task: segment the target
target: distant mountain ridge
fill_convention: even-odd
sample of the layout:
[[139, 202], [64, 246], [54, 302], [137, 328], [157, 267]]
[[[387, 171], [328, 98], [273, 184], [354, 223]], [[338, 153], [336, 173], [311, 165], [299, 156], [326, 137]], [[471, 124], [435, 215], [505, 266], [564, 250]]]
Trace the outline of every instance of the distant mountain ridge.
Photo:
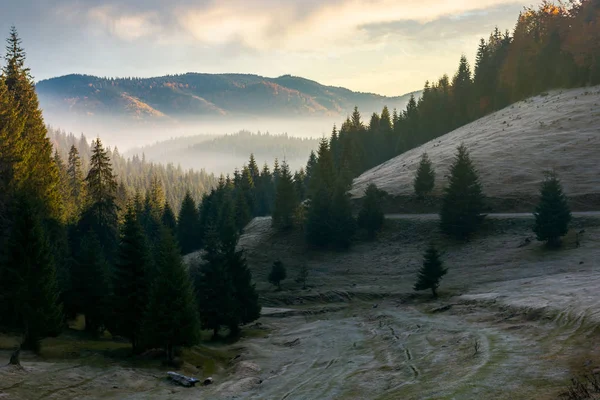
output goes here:
[[355, 92], [341, 87], [326, 86], [307, 79], [286, 75], [276, 78], [269, 78], [256, 75], [188, 73], [151, 78], [102, 78], [94, 76], [73, 74], [41, 81], [36, 86], [42, 108], [49, 113], [68, 113], [79, 116], [100, 116], [107, 115], [130, 118], [136, 120], [186, 120], [207, 117], [242, 117], [249, 116], [262, 117], [347, 116], [357, 105], [363, 114], [379, 111], [386, 105], [391, 109], [403, 109], [411, 94], [395, 97], [389, 97], [368, 93]]

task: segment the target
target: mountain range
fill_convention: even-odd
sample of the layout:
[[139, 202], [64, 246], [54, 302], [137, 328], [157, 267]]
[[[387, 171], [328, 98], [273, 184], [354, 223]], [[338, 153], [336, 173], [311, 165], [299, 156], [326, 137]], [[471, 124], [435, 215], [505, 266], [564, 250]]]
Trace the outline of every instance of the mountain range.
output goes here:
[[276, 78], [269, 78], [256, 75], [187, 73], [180, 75], [172, 75], [150, 78], [103, 78], [94, 76], [73, 74], [40, 81], [36, 87], [44, 113], [89, 117], [123, 117], [127, 119], [144, 121], [191, 120], [209, 117], [220, 119], [228, 117], [296, 117], [347, 116], [356, 105], [364, 115], [381, 110], [385, 104], [391, 109], [403, 109], [411, 94], [395, 97], [389, 97], [368, 93], [355, 92], [341, 87], [326, 86], [307, 79], [286, 75]]

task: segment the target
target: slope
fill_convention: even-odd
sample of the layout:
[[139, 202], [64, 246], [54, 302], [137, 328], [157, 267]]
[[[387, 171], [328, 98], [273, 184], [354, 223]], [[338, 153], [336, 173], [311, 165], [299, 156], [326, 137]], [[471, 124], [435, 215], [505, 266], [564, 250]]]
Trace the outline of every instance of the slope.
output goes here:
[[412, 196], [413, 190], [412, 184], [420, 156], [425, 152], [430, 156], [436, 171], [435, 196], [440, 194], [446, 182], [445, 176], [452, 161], [456, 147], [462, 142], [468, 147], [479, 171], [486, 195], [493, 199], [514, 203], [537, 196], [539, 184], [543, 177], [544, 170], [553, 169], [558, 173], [569, 197], [577, 203], [577, 208], [583, 211], [597, 208], [600, 191], [600, 166], [597, 155], [600, 148], [600, 137], [598, 129], [600, 125], [600, 87], [557, 90], [517, 103], [467, 125], [394, 158], [366, 172], [354, 180], [351, 194], [356, 198], [361, 198], [368, 184], [373, 183], [393, 196]]

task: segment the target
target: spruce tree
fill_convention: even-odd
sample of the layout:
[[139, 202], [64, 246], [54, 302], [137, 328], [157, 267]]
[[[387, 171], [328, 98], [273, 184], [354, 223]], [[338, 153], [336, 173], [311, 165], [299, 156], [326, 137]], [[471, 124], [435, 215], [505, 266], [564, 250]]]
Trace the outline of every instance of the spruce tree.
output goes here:
[[447, 273], [447, 269], [444, 268], [438, 252], [433, 243], [426, 251], [424, 257], [423, 265], [419, 271], [417, 281], [413, 288], [416, 291], [431, 289], [434, 298], [437, 298], [437, 289], [442, 278]]
[[252, 217], [250, 206], [248, 203], [246, 194], [244, 192], [240, 187], [235, 190], [235, 203], [234, 207], [235, 217], [235, 225], [238, 232], [241, 233], [247, 224], [251, 221]]
[[262, 171], [258, 179], [256, 189], [256, 212], [257, 216], [263, 216], [270, 215], [272, 211], [274, 200], [274, 189], [272, 176], [268, 165], [265, 163]]
[[176, 348], [195, 345], [199, 339], [200, 328], [196, 301], [190, 277], [185, 267], [175, 240], [169, 231], [165, 227], [161, 233], [160, 247], [156, 261], [157, 274], [151, 286], [143, 326], [144, 343], [149, 346], [161, 347], [165, 350], [168, 363], [173, 361]]
[[330, 240], [333, 245], [338, 248], [343, 249], [350, 247], [356, 228], [356, 221], [353, 217], [349, 194], [346, 192], [346, 188], [340, 184], [338, 184], [333, 195], [331, 205], [329, 221], [331, 228], [331, 235]]
[[235, 251], [235, 247], [225, 251], [225, 258], [232, 281], [234, 301], [234, 311], [236, 318], [232, 318], [229, 323], [230, 332], [233, 334], [237, 333], [239, 324], [246, 324], [256, 320], [260, 317], [261, 307], [258, 300], [258, 294], [252, 281], [252, 275], [247, 263], [243, 250]]
[[181, 248], [182, 254], [189, 254], [199, 249], [201, 244], [199, 241], [199, 218], [197, 206], [189, 191], [187, 191], [181, 205], [177, 223], [178, 229], [178, 241]]
[[270, 272], [268, 277], [268, 281], [272, 284], [277, 287], [280, 292], [281, 289], [281, 281], [285, 280], [287, 276], [287, 272], [285, 266], [280, 260], [276, 260], [273, 264]]
[[301, 169], [295, 172], [293, 177], [293, 181], [298, 199], [301, 202], [306, 199], [305, 184], [306, 175], [304, 169], [300, 168]]
[[311, 181], [316, 169], [317, 161], [318, 163], [317, 157], [314, 151], [311, 151], [305, 170], [306, 176], [304, 182], [304, 190], [308, 197], [310, 195]]
[[467, 149], [464, 145], [460, 145], [457, 150], [457, 154], [450, 168], [449, 175], [450, 180], [448, 185], [445, 189], [440, 213], [441, 227], [441, 231], [458, 239], [468, 239], [477, 229], [481, 223], [484, 217], [482, 214], [484, 207], [484, 197], [477, 171], [472, 162]]
[[414, 190], [416, 195], [419, 199], [423, 199], [432, 192], [435, 184], [435, 172], [432, 164], [427, 154], [428, 153], [423, 153], [414, 179]]
[[331, 241], [332, 229], [330, 222], [331, 214], [331, 198], [327, 188], [320, 186], [312, 190], [307, 212], [305, 224], [305, 232], [307, 241], [314, 246], [323, 247], [327, 246]]
[[72, 145], [69, 151], [67, 166], [68, 187], [70, 191], [72, 201], [75, 207], [75, 214], [73, 215], [74, 219], [79, 218], [84, 206], [86, 197], [85, 192], [85, 185], [81, 160], [79, 153], [75, 145]]
[[376, 233], [382, 229], [384, 221], [384, 215], [381, 204], [382, 193], [375, 184], [370, 184], [365, 191], [365, 194], [357, 222], [359, 227], [367, 232], [369, 238], [373, 238], [376, 234]]
[[548, 246], [553, 247], [559, 247], [561, 243], [561, 237], [566, 235], [572, 216], [566, 195], [564, 193], [559, 179], [555, 172], [548, 172], [542, 184], [540, 190], [540, 201], [534, 214], [535, 218], [535, 223], [533, 230], [536, 234], [538, 240], [547, 242]]
[[294, 225], [294, 220], [295, 212], [299, 204], [298, 198], [289, 168], [285, 160], [282, 164], [281, 175], [277, 186], [274, 210], [273, 209], [272, 223], [274, 227], [281, 231], [292, 229]]
[[59, 172], [53, 160], [52, 146], [47, 136], [47, 129], [43, 119], [33, 79], [28, 68], [25, 67], [25, 52], [21, 46], [21, 41], [15, 28], [12, 27], [7, 42], [5, 58], [7, 62], [0, 78], [4, 82], [12, 101], [12, 106], [17, 108], [17, 113], [22, 120], [23, 126], [21, 134], [11, 139], [16, 147], [11, 146], [13, 150], [18, 149], [16, 154], [18, 163], [12, 170], [12, 178], [11, 187], [26, 191], [32, 196], [40, 200], [37, 204], [44, 208], [43, 212], [44, 218], [61, 220], [62, 216], [60, 194], [58, 190], [59, 180]]
[[79, 223], [80, 234], [86, 234], [89, 230], [93, 231], [102, 248], [107, 261], [111, 263], [115, 260], [118, 243], [118, 207], [116, 203], [116, 197], [117, 183], [107, 151], [98, 137], [92, 146], [92, 155], [90, 161], [90, 169], [85, 180], [88, 203]]
[[118, 256], [113, 275], [113, 287], [114, 293], [112, 301], [113, 309], [111, 333], [125, 337], [131, 340], [134, 353], [139, 352], [142, 325], [149, 293], [150, 254], [142, 227], [135, 212], [134, 206], [130, 204], [127, 209], [122, 230]]
[[175, 236], [178, 234], [177, 227], [177, 222], [175, 214], [173, 210], [168, 201], [167, 201], [163, 208], [163, 212], [161, 218], [162, 225], [169, 229], [171, 233]]
[[111, 278], [109, 265], [104, 254], [103, 248], [95, 232], [91, 230], [82, 236], [72, 273], [73, 296], [77, 304], [77, 311], [85, 315], [85, 330], [90, 333], [97, 334], [102, 332], [110, 321]]
[[41, 207], [35, 204], [37, 199], [22, 194], [17, 197], [11, 212], [14, 217], [10, 236], [5, 251], [0, 272], [1, 287], [0, 296], [0, 327], [20, 333], [22, 338], [21, 348], [39, 351], [40, 341], [45, 337], [58, 335], [62, 327], [62, 306], [59, 302], [59, 293], [55, 267], [51, 247], [43, 229], [39, 212]]
[[19, 176], [19, 169], [23, 167], [24, 148], [23, 133], [25, 119], [23, 115], [18, 112], [17, 104], [9, 92], [4, 80], [0, 77], [0, 240], [4, 239], [8, 225], [8, 209], [10, 201], [15, 189], [14, 184], [15, 176]]
[[216, 338], [222, 326], [231, 326], [237, 323], [236, 308], [234, 297], [234, 290], [233, 281], [222, 250], [222, 246], [219, 238], [219, 234], [211, 227], [206, 235], [205, 253], [203, 259], [199, 272], [195, 278], [196, 288], [196, 292], [198, 300], [199, 312], [202, 328], [212, 330], [213, 334], [213, 338]]
[[260, 176], [260, 172], [253, 153], [251, 153], [248, 165], [248, 169], [251, 177], [254, 183], [258, 182], [258, 180]]

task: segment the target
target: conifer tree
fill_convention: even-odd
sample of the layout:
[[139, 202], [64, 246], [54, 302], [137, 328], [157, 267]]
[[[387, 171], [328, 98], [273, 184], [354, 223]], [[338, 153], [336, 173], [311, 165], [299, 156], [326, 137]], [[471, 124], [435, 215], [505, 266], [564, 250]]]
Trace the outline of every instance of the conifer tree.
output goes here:
[[256, 198], [256, 212], [257, 216], [263, 216], [270, 215], [271, 213], [274, 201], [274, 189], [272, 176], [269, 168], [267, 164], [265, 163], [262, 171], [258, 180]]
[[382, 193], [375, 184], [370, 184], [365, 191], [365, 195], [363, 201], [358, 217], [357, 223], [360, 228], [365, 230], [370, 238], [373, 238], [382, 227], [384, 222], [384, 215], [381, 204]]
[[287, 272], [285, 267], [283, 263], [279, 260], [278, 260], [273, 263], [272, 268], [269, 274], [268, 279], [270, 283], [277, 287], [280, 292], [281, 289], [281, 281], [285, 280], [287, 276]]
[[109, 322], [111, 291], [109, 266], [104, 254], [102, 246], [95, 232], [91, 230], [83, 235], [72, 273], [73, 290], [79, 312], [84, 314], [85, 318], [85, 330], [90, 333], [97, 334], [103, 331]]
[[24, 116], [20, 114], [15, 101], [9, 92], [4, 80], [0, 76], [0, 240], [4, 238], [8, 223], [8, 209], [11, 197], [14, 192], [14, 178], [20, 174], [19, 169], [23, 165], [24, 149], [24, 144], [22, 139], [25, 120]]
[[435, 172], [432, 165], [427, 153], [423, 153], [414, 179], [414, 189], [415, 193], [419, 199], [423, 199], [432, 192], [435, 184]]
[[305, 186], [305, 180], [306, 176], [305, 172], [303, 168], [299, 168], [301, 169], [297, 171], [294, 174], [293, 181], [298, 199], [300, 202], [306, 199]]
[[58, 171], [59, 184], [57, 187], [57, 191], [59, 192], [61, 201], [60, 211], [61, 217], [62, 215], [61, 221], [66, 220], [72, 220], [75, 214], [74, 205], [71, 196], [68, 184], [67, 168], [62, 159], [58, 151], [59, 150], [55, 150], [54, 157], [54, 163]]
[[294, 225], [294, 217], [296, 209], [299, 204], [298, 198], [295, 190], [295, 186], [287, 163], [284, 160], [281, 170], [281, 174], [277, 188], [275, 200], [275, 204], [273, 212], [272, 221], [273, 226], [282, 231], [291, 229]]
[[535, 218], [535, 223], [533, 230], [536, 234], [538, 240], [547, 242], [548, 246], [553, 247], [559, 247], [561, 243], [561, 237], [566, 235], [572, 217], [567, 198], [563, 191], [559, 178], [554, 172], [548, 172], [542, 184], [540, 190], [540, 201], [534, 214]]
[[458, 239], [466, 239], [475, 232], [485, 216], [482, 214], [484, 207], [484, 197], [477, 171], [472, 162], [467, 149], [464, 145], [460, 145], [457, 150], [457, 154], [450, 168], [449, 175], [450, 180], [448, 185], [445, 189], [440, 213], [441, 229], [443, 233], [453, 236]]
[[[44, 208], [42, 215], [48, 219], [62, 220], [60, 191], [58, 191], [59, 179], [59, 173], [56, 165], [53, 160], [52, 146], [47, 136], [47, 129], [43, 119], [36, 92], [34, 82], [29, 70], [25, 65], [25, 52], [21, 46], [21, 42], [16, 29], [12, 27], [7, 42], [5, 58], [7, 62], [0, 80], [4, 81], [8, 94], [12, 99], [12, 107], [16, 107], [18, 119], [18, 127], [23, 122], [23, 130], [6, 144], [13, 150], [6, 155], [10, 158], [17, 156], [14, 160], [18, 164], [13, 164], [11, 170], [11, 185], [9, 193], [14, 189], [25, 190], [32, 196], [40, 200], [37, 205]], [[3, 153], [2, 158], [6, 157]]]
[[331, 198], [327, 189], [323, 186], [319, 185], [316, 189], [313, 189], [308, 207], [306, 218], [305, 227], [306, 238], [309, 243], [315, 246], [322, 247], [326, 246], [330, 243], [332, 232], [332, 228], [330, 223], [331, 213]]
[[335, 247], [343, 249], [348, 248], [350, 245], [356, 229], [356, 221], [353, 217], [349, 194], [346, 192], [346, 188], [339, 184], [338, 184], [333, 194], [329, 222], [331, 229], [331, 234], [330, 241]]
[[238, 188], [235, 192], [236, 197], [235, 198], [234, 213], [235, 211], [235, 227], [240, 234], [247, 224], [251, 221], [252, 217], [250, 207], [247, 201], [247, 197], [242, 189]]
[[150, 289], [143, 327], [144, 341], [145, 345], [161, 347], [165, 350], [168, 363], [173, 361], [176, 348], [192, 346], [198, 342], [200, 330], [197, 305], [191, 280], [183, 263], [175, 239], [165, 227], [161, 233], [160, 245], [156, 262], [157, 274]]
[[111, 333], [130, 338], [134, 353], [139, 352], [142, 323], [145, 314], [149, 291], [150, 254], [144, 233], [132, 204], [130, 204], [125, 215], [121, 236], [117, 261], [115, 265], [113, 276], [113, 287], [114, 293], [112, 301], [113, 309]]
[[218, 232], [211, 227], [206, 235], [205, 252], [203, 256], [203, 261], [198, 274], [195, 279], [201, 325], [203, 329], [207, 329], [212, 330], [214, 339], [216, 338], [222, 326], [231, 326], [237, 323], [236, 308], [234, 296], [234, 288], [232, 278], [226, 262]]
[[273, 179], [274, 191], [276, 191], [276, 190], [281, 173], [280, 165], [278, 159], [276, 158], [275, 157], [273, 171], [272, 175]]
[[437, 289], [442, 278], [447, 273], [447, 269], [444, 268], [438, 252], [432, 243], [425, 253], [424, 258], [423, 265], [419, 271], [417, 281], [413, 288], [416, 291], [431, 289], [434, 298], [437, 298]]
[[248, 165], [248, 169], [252, 180], [255, 184], [257, 183], [260, 176], [260, 172], [253, 153], [251, 153]]
[[84, 234], [91, 230], [93, 231], [102, 248], [107, 261], [111, 264], [114, 260], [118, 244], [118, 208], [116, 202], [116, 198], [117, 182], [113, 173], [111, 162], [107, 152], [99, 138], [92, 144], [92, 155], [90, 161], [90, 169], [85, 180], [86, 184], [86, 190], [88, 197], [88, 204], [79, 222], [80, 232]]
[[167, 201], [164, 206], [161, 221], [162, 221], [162, 225], [169, 229], [171, 233], [176, 237], [178, 233], [177, 228], [177, 222], [175, 214], [169, 202]]
[[58, 335], [62, 327], [62, 307], [59, 301], [59, 293], [55, 267], [51, 247], [43, 229], [39, 213], [40, 207], [35, 205], [32, 197], [21, 194], [16, 200], [11, 214], [14, 215], [12, 228], [0, 269], [0, 327], [16, 331], [22, 335], [21, 348], [39, 351], [40, 340], [46, 337]]
[[73, 203], [76, 208], [74, 217], [78, 218], [83, 209], [83, 205], [85, 204], [85, 185], [81, 160], [79, 153], [75, 145], [72, 145], [69, 151], [67, 167], [68, 185]]
[[188, 190], [182, 202], [177, 222], [178, 230], [178, 240], [181, 247], [182, 254], [188, 254], [199, 249], [201, 244], [199, 241], [199, 218], [197, 206]]
[[315, 173], [317, 162], [318, 162], [317, 157], [314, 151], [311, 151], [307, 165], [305, 170], [306, 174], [305, 181], [305, 193], [307, 193], [307, 196], [310, 196], [311, 181], [314, 173]]
[[243, 250], [235, 251], [235, 247], [225, 250], [225, 258], [232, 281], [234, 301], [235, 302], [234, 311], [236, 318], [232, 318], [229, 323], [229, 329], [232, 334], [237, 333], [240, 324], [247, 324], [259, 318], [261, 309], [258, 299], [258, 294], [252, 281], [252, 275], [247, 263]]

